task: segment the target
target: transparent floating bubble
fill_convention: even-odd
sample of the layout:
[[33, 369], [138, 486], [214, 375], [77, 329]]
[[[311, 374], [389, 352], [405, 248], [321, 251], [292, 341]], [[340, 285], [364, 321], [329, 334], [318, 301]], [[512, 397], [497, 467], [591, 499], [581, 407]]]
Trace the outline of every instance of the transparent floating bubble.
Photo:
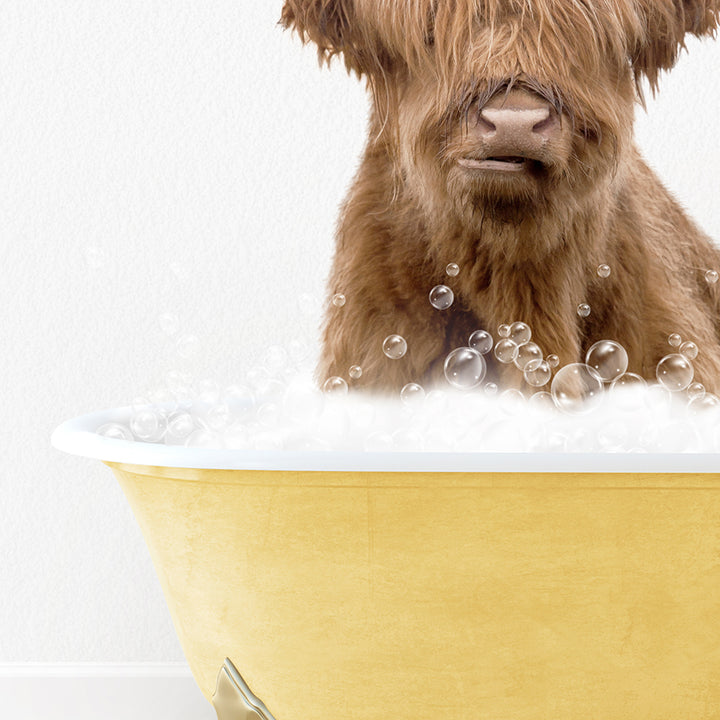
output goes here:
[[604, 279], [610, 276], [611, 272], [610, 266], [606, 264], [600, 264], [597, 269], [597, 274], [599, 277]]
[[559, 357], [555, 354], [551, 354], [547, 356], [546, 360], [551, 369], [554, 369], [558, 367], [560, 363]]
[[692, 400], [705, 395], [706, 391], [704, 386], [700, 383], [692, 383], [688, 386], [687, 391], [688, 397]]
[[638, 375], [633, 373], [624, 373], [615, 379], [611, 385], [610, 390], [613, 401], [620, 409], [627, 410], [631, 410], [637, 408], [647, 386], [645, 379]]
[[519, 350], [518, 346], [511, 340], [508, 337], [497, 342], [494, 352], [495, 356], [501, 363], [510, 364], [517, 358]]
[[556, 409], [551, 393], [545, 391], [541, 391], [533, 394], [529, 399], [528, 404], [531, 408], [545, 412], [555, 411]]
[[644, 396], [644, 403], [649, 409], [655, 412], [666, 412], [672, 403], [672, 394], [662, 384], [651, 384], [647, 386]]
[[217, 404], [208, 410], [203, 419], [205, 426], [213, 432], [222, 432], [227, 429], [233, 420], [233, 416], [228, 406], [223, 404]]
[[183, 334], [178, 339], [176, 343], [176, 349], [178, 354], [185, 359], [192, 359], [198, 354], [200, 347], [200, 340], [195, 334]]
[[471, 389], [478, 386], [484, 378], [486, 373], [486, 364], [482, 355], [474, 349], [467, 347], [462, 347], [454, 350], [447, 356], [444, 365], [444, 373], [447, 380], [453, 387], [463, 390]]
[[133, 441], [133, 434], [129, 428], [119, 423], [106, 423], [97, 429], [97, 434], [107, 438], [119, 440]]
[[180, 321], [178, 316], [172, 313], [163, 313], [158, 318], [158, 322], [162, 331], [169, 336], [176, 334], [180, 327]]
[[446, 268], [446, 274], [451, 277], [457, 277], [460, 271], [459, 265], [455, 263], [449, 263]]
[[697, 395], [690, 400], [688, 404], [688, 413], [693, 416], [705, 413], [708, 411], [717, 411], [720, 407], [720, 398], [713, 394], [703, 391], [703, 395]]
[[526, 342], [518, 348], [518, 352], [513, 362], [518, 369], [524, 372], [530, 363], [537, 360], [539, 361], [543, 359], [543, 355], [541, 350], [537, 344], [530, 342]]
[[323, 392], [335, 396], [342, 396], [348, 394], [348, 383], [342, 378], [334, 375], [326, 380], [323, 386]]
[[383, 353], [389, 358], [395, 360], [403, 358], [407, 351], [407, 342], [402, 336], [395, 334], [386, 337], [383, 343]]
[[550, 380], [552, 375], [552, 371], [547, 361], [539, 359], [535, 359], [526, 364], [524, 372], [524, 378], [527, 383], [534, 387], [541, 387], [547, 384]]
[[478, 330], [473, 332], [469, 339], [469, 346], [478, 352], [482, 355], [485, 355], [492, 351], [494, 342], [492, 336], [484, 330]]
[[498, 328], [498, 336], [502, 338], [509, 338], [511, 330], [510, 329], [510, 325], [506, 324], [501, 324]]
[[444, 285], [439, 285], [430, 290], [429, 298], [431, 305], [438, 310], [446, 310], [451, 307], [454, 301], [454, 293], [450, 288]]
[[566, 413], [575, 415], [586, 414], [595, 409], [603, 401], [603, 382], [594, 369], [585, 364], [576, 363], [567, 365], [559, 370], [553, 379], [551, 386], [551, 393], [557, 408]]
[[591, 313], [591, 308], [589, 304], [585, 303], [580, 303], [577, 308], [577, 314], [582, 318], [587, 318]]
[[343, 293], [338, 293], [333, 296], [331, 301], [334, 306], [339, 308], [343, 307], [346, 303], [346, 297]]
[[165, 442], [169, 444], [182, 444], [187, 437], [196, 429], [196, 424], [191, 414], [187, 412], [179, 412], [169, 417], [167, 425], [167, 429], [165, 437]]
[[668, 342], [671, 347], [680, 347], [681, 343], [682, 343], [682, 339], [680, 335], [676, 333], [671, 333], [668, 338]]
[[697, 356], [699, 352], [698, 346], [694, 342], [686, 341], [680, 346], [679, 351], [680, 353], [690, 360], [694, 360]]
[[240, 419], [244, 419], [250, 416], [255, 404], [255, 398], [251, 389], [244, 385], [235, 384], [225, 388], [221, 395], [221, 402], [227, 406], [231, 411], [234, 417]]
[[720, 398], [712, 393], [707, 392], [703, 392], [703, 394], [692, 398], [688, 404], [688, 412], [692, 415], [699, 415], [708, 411], [709, 410], [713, 410], [717, 411], [720, 407]]
[[426, 393], [423, 387], [416, 383], [407, 383], [402, 389], [400, 393], [401, 402], [407, 406], [416, 407], [424, 401]]
[[705, 279], [708, 284], [715, 284], [718, 282], [719, 276], [718, 272], [714, 270], [709, 270], [705, 272]]
[[628, 367], [628, 355], [625, 349], [617, 342], [610, 340], [602, 340], [592, 345], [586, 354], [585, 360], [587, 365], [593, 368], [601, 379], [605, 382], [612, 382], [626, 372]]
[[530, 328], [526, 323], [520, 322], [515, 322], [510, 325], [510, 332], [508, 337], [520, 347], [528, 343], [533, 335]]
[[489, 382], [484, 386], [484, 390], [485, 394], [489, 396], [493, 396], [497, 395], [499, 389], [497, 384], [493, 382]]
[[147, 442], [158, 442], [162, 437], [165, 431], [165, 421], [161, 414], [152, 409], [147, 408], [139, 410], [132, 415], [130, 423], [130, 428], [134, 436], [138, 439]]
[[678, 353], [674, 353], [664, 357], [658, 364], [656, 370], [656, 376], [659, 383], [667, 390], [671, 392], [678, 392], [686, 389], [692, 382], [694, 375], [694, 369], [689, 359], [683, 355]]
[[198, 401], [205, 405], [212, 405], [218, 402], [220, 397], [220, 386], [218, 382], [212, 378], [202, 378], [197, 384], [196, 388]]
[[362, 368], [358, 365], [354, 365], [349, 368], [348, 374], [350, 378], [356, 380], [362, 377], [363, 372]]

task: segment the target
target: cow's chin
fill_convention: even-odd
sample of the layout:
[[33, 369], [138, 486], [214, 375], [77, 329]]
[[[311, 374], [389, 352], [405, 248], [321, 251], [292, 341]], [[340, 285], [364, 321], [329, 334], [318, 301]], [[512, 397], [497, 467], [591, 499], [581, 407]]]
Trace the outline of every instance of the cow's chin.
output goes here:
[[456, 214], [467, 229], [479, 230], [488, 221], [516, 224], [536, 218], [547, 210], [551, 199], [552, 183], [546, 168], [539, 163], [526, 160], [524, 168], [494, 168], [491, 161], [485, 167], [467, 168], [459, 165], [450, 169], [447, 174], [447, 192]]

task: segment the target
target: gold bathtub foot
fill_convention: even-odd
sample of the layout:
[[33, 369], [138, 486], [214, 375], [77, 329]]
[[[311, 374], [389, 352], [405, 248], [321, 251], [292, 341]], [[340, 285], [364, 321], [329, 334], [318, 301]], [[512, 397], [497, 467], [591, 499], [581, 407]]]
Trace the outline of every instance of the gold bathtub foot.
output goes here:
[[218, 675], [216, 688], [212, 702], [219, 720], [275, 720], [262, 702], [251, 691], [231, 661], [227, 658]]

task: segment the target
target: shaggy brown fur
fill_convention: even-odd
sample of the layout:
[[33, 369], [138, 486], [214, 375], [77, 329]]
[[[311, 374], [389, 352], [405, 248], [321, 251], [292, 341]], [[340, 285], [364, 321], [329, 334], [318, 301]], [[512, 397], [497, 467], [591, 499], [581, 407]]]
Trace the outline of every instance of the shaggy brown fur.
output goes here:
[[[328, 310], [319, 380], [335, 375], [347, 378], [350, 365], [361, 365], [364, 374], [350, 386], [396, 391], [410, 380], [428, 384], [441, 377], [443, 358], [481, 326], [495, 335], [498, 324], [523, 320], [544, 352], [558, 354], [562, 365], [582, 360], [589, 345], [600, 339], [615, 339], [629, 351], [630, 370], [654, 379], [656, 363], [669, 352], [668, 335], [675, 332], [699, 345], [695, 379], [716, 391], [720, 388], [720, 291], [705, 281], [706, 269], [720, 270], [720, 253], [687, 216], [642, 159], [632, 139], [633, 113], [644, 76], [655, 91], [660, 71], [673, 67], [686, 35], [713, 35], [720, 15], [720, 0], [285, 0], [281, 22], [318, 46], [322, 61], [341, 54], [349, 70], [367, 78], [373, 101], [368, 145], [340, 221], [329, 294], [344, 293], [347, 303]], [[560, 124], [552, 141], [519, 173], [463, 170], [458, 161], [470, 157], [483, 158], [481, 114], [489, 101], [500, 107], [508, 99], [544, 101]], [[427, 302], [430, 289], [443, 282], [455, 290], [456, 302], [448, 311], [437, 311]], [[408, 354], [401, 360], [386, 359], [381, 348], [385, 336], [396, 333], [408, 339]], [[494, 368], [504, 385], [517, 385], [522, 376], [512, 365]], [[444, 268], [453, 261], [462, 268], [457, 278], [448, 278]], [[610, 278], [600, 279], [595, 269], [604, 262], [613, 269]], [[579, 318], [576, 307], [586, 301], [592, 308], [589, 318]]]

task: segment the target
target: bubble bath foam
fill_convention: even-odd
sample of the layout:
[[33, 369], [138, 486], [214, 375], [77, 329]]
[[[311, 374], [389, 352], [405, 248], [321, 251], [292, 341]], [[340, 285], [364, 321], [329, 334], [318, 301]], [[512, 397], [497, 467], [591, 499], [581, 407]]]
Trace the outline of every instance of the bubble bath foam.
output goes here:
[[179, 637], [196, 681], [222, 720], [435, 719], [439, 716], [523, 720], [595, 718], [668, 718], [692, 720], [716, 719], [720, 700], [720, 479], [713, 455], [373, 453], [242, 452], [131, 443], [98, 436], [93, 429], [120, 416], [118, 410], [69, 422], [57, 430], [53, 441], [60, 449], [104, 460], [117, 476], [145, 537]]

